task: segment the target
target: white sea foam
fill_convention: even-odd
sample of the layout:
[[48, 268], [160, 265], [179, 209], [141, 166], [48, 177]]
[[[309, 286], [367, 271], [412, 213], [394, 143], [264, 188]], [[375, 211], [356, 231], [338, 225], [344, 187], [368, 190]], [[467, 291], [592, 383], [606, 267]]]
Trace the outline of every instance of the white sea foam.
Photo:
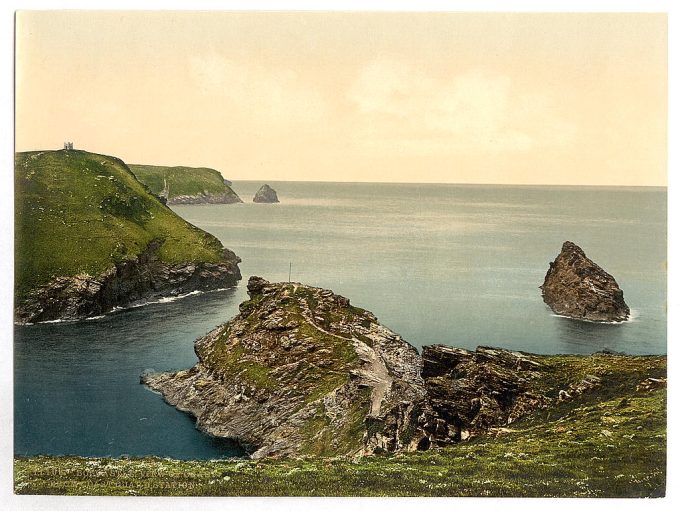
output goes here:
[[173, 296], [165, 297], [160, 298], [157, 302], [152, 302], [155, 303], [170, 303], [188, 296], [203, 294], [204, 292], [197, 290], [196, 290], [189, 293]]
[[135, 308], [143, 307], [148, 305], [170, 303], [188, 297], [225, 291], [231, 288], [220, 288], [212, 290], [204, 291], [199, 290], [177, 295], [160, 297], [156, 299], [148, 300], [143, 300], [129, 304], [130, 305], [116, 307], [111, 310], [110, 313]]
[[595, 324], [612, 325], [620, 325], [633, 322], [637, 321], [633, 315], [633, 311], [631, 308], [631, 312], [628, 319], [624, 321], [595, 321], [583, 318], [575, 318], [561, 314], [553, 313], [550, 314], [554, 317], [558, 317], [567, 319], [575, 321], [591, 323]]
[[[113, 308], [107, 313], [103, 315], [99, 315], [85, 318], [84, 319], [88, 321], [103, 319], [109, 315], [120, 311], [142, 307], [149, 305], [171, 303], [184, 298], [191, 296], [214, 293], [224, 291], [231, 288], [220, 288], [212, 290], [204, 291], [196, 290], [188, 293], [172, 296], [161, 297], [157, 299], [149, 300], [145, 300], [134, 302], [125, 306], [117, 306]], [[26, 323], [21, 326], [29, 326], [37, 324], [46, 324], [71, 323], [79, 321], [78, 319], [57, 319], [32, 323]]]

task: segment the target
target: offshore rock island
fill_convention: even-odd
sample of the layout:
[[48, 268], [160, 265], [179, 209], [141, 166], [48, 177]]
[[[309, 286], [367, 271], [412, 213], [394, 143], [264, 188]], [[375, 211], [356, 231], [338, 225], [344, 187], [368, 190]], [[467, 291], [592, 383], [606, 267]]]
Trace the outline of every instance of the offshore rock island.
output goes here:
[[17, 153], [15, 157], [15, 222], [16, 228], [15, 257], [15, 322], [21, 324], [61, 319], [74, 320], [102, 314], [116, 307], [164, 296], [182, 294], [198, 290], [205, 291], [234, 286], [241, 277], [238, 265], [240, 258], [224, 247], [217, 238], [180, 218], [137, 180], [126, 164], [117, 158], [78, 150], [66, 150]]
[[267, 184], [263, 184], [258, 190], [254, 196], [253, 202], [258, 203], [279, 203], [279, 200], [276, 191]]
[[557, 314], [576, 319], [599, 322], [620, 322], [625, 321], [629, 318], [630, 310], [623, 297], [623, 293], [613, 276], [608, 273], [587, 257], [580, 247], [569, 241], [565, 241], [559, 255], [550, 265], [541, 289], [544, 302]]
[[597, 366], [597, 358], [605, 355], [560, 357], [535, 355], [487, 347], [472, 351], [440, 345], [424, 347], [422, 357], [413, 346], [379, 323], [371, 312], [352, 306], [348, 299], [326, 290], [295, 283], [272, 284], [256, 276], [248, 281], [249, 300], [240, 305], [240, 314], [195, 342], [195, 350], [200, 362], [190, 369], [171, 373], [144, 374], [140, 381], [162, 394], [167, 402], [197, 417], [197, 428], [212, 435], [238, 440], [253, 457], [315, 455], [362, 455], [386, 452], [422, 450], [450, 445], [503, 428], [534, 411], [552, 408], [603, 386], [605, 375], [582, 370], [589, 364]]

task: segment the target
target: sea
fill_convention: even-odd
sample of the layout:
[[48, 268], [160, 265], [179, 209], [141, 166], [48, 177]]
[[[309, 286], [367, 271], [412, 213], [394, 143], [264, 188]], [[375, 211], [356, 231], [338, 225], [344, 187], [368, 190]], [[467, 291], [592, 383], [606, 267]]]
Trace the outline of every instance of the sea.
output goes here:
[[[435, 343], [472, 349], [484, 345], [544, 354], [587, 354], [606, 349], [633, 354], [666, 354], [667, 337], [667, 197], [666, 188], [506, 186], [434, 184], [400, 184], [269, 182], [280, 197], [280, 204], [255, 204], [250, 201], [262, 182], [234, 182], [244, 204], [172, 206], [175, 212], [191, 223], [210, 232], [241, 257], [242, 280], [236, 288], [164, 299], [119, 310], [98, 318], [76, 322], [57, 322], [14, 327], [14, 450], [16, 455], [154, 456], [184, 459], [217, 459], [244, 455], [236, 442], [211, 437], [197, 430], [193, 418], [166, 404], [160, 396], [138, 383], [142, 372], [185, 369], [195, 364], [194, 340], [237, 314], [238, 304], [247, 298], [246, 282], [254, 274], [271, 281], [293, 281], [330, 289], [350, 299], [352, 304], [372, 311], [381, 322], [418, 348]], [[588, 323], [557, 316], [543, 303], [539, 286], [565, 240], [577, 243], [589, 257], [616, 278], [631, 309], [631, 321], [617, 324]]]

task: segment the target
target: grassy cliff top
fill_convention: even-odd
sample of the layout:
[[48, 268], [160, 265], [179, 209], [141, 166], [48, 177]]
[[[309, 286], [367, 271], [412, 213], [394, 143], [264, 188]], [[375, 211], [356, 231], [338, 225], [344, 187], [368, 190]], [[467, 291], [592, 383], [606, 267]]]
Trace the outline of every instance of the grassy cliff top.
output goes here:
[[163, 241], [158, 253], [161, 260], [168, 263], [193, 262], [219, 262], [222, 256], [222, 245], [218, 239], [185, 221], [157, 200], [135, 176], [124, 162], [117, 158], [78, 150], [19, 152], [15, 156], [15, 270], [16, 296], [20, 299], [33, 288], [45, 284], [56, 276], [71, 276], [81, 273], [97, 274], [128, 258], [138, 255], [155, 239]]
[[192, 196], [204, 194], [226, 194], [237, 196], [230, 187], [224, 183], [223, 177], [217, 170], [209, 168], [196, 168], [181, 166], [174, 167], [130, 164], [129, 167], [137, 178], [149, 188], [154, 194], [160, 194], [164, 190], [166, 183], [169, 189], [169, 199], [179, 196]]

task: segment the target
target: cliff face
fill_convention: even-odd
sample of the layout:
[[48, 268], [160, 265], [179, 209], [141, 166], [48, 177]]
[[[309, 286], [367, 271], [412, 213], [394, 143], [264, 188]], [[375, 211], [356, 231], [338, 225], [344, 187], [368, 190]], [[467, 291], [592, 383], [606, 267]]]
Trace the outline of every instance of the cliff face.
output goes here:
[[58, 319], [75, 320], [106, 313], [119, 306], [124, 306], [134, 302], [182, 294], [197, 290], [205, 291], [234, 286], [241, 276], [238, 266], [241, 259], [228, 249], [224, 249], [223, 260], [217, 263], [206, 262], [170, 264], [160, 261], [157, 254], [161, 244], [154, 240], [142, 254], [121, 263], [98, 275], [84, 273], [73, 276], [55, 278], [47, 284], [33, 290], [22, 300], [15, 305], [14, 318], [15, 324], [25, 324]]
[[587, 257], [582, 249], [573, 243], [566, 240], [560, 253], [550, 265], [541, 289], [544, 302], [556, 313], [576, 319], [601, 322], [618, 322], [628, 320], [630, 310], [623, 297], [623, 292], [613, 277]]
[[124, 162], [114, 157], [77, 150], [17, 153], [15, 159], [15, 322], [23, 323], [61, 319], [76, 319], [99, 314], [135, 301], [168, 295], [233, 286], [241, 277], [237, 266], [241, 259], [223, 247], [218, 239], [185, 221], [163, 204], [140, 183]]
[[243, 202], [237, 194], [231, 190], [228, 191], [217, 193], [202, 192], [194, 195], [175, 195], [167, 199], [167, 204], [173, 205], [178, 204], [228, 204], [241, 203]]
[[277, 203], [279, 202], [276, 191], [266, 184], [264, 184], [256, 193], [253, 199], [253, 202], [260, 203]]
[[423, 353], [423, 377], [426, 382], [429, 401], [439, 421], [445, 423], [453, 432], [446, 440], [461, 441], [499, 426], [506, 426], [531, 411], [549, 406], [552, 400], [543, 393], [538, 384], [545, 375], [546, 367], [531, 355], [488, 347], [479, 347], [475, 352], [443, 345], [425, 346]]
[[349, 300], [330, 291], [294, 283], [272, 284], [256, 276], [248, 281], [250, 300], [241, 304], [239, 315], [195, 342], [198, 365], [185, 371], [142, 375], [141, 382], [161, 393], [167, 402], [197, 417], [197, 428], [216, 436], [237, 439], [256, 456], [366, 454], [404, 450], [421, 450], [453, 444], [504, 426], [535, 410], [546, 408], [598, 385], [598, 379], [584, 381], [576, 370], [572, 378], [556, 379], [554, 369], [539, 356], [484, 347], [471, 351], [439, 345], [425, 347], [422, 356], [398, 335], [378, 323], [373, 313], [351, 306]]

